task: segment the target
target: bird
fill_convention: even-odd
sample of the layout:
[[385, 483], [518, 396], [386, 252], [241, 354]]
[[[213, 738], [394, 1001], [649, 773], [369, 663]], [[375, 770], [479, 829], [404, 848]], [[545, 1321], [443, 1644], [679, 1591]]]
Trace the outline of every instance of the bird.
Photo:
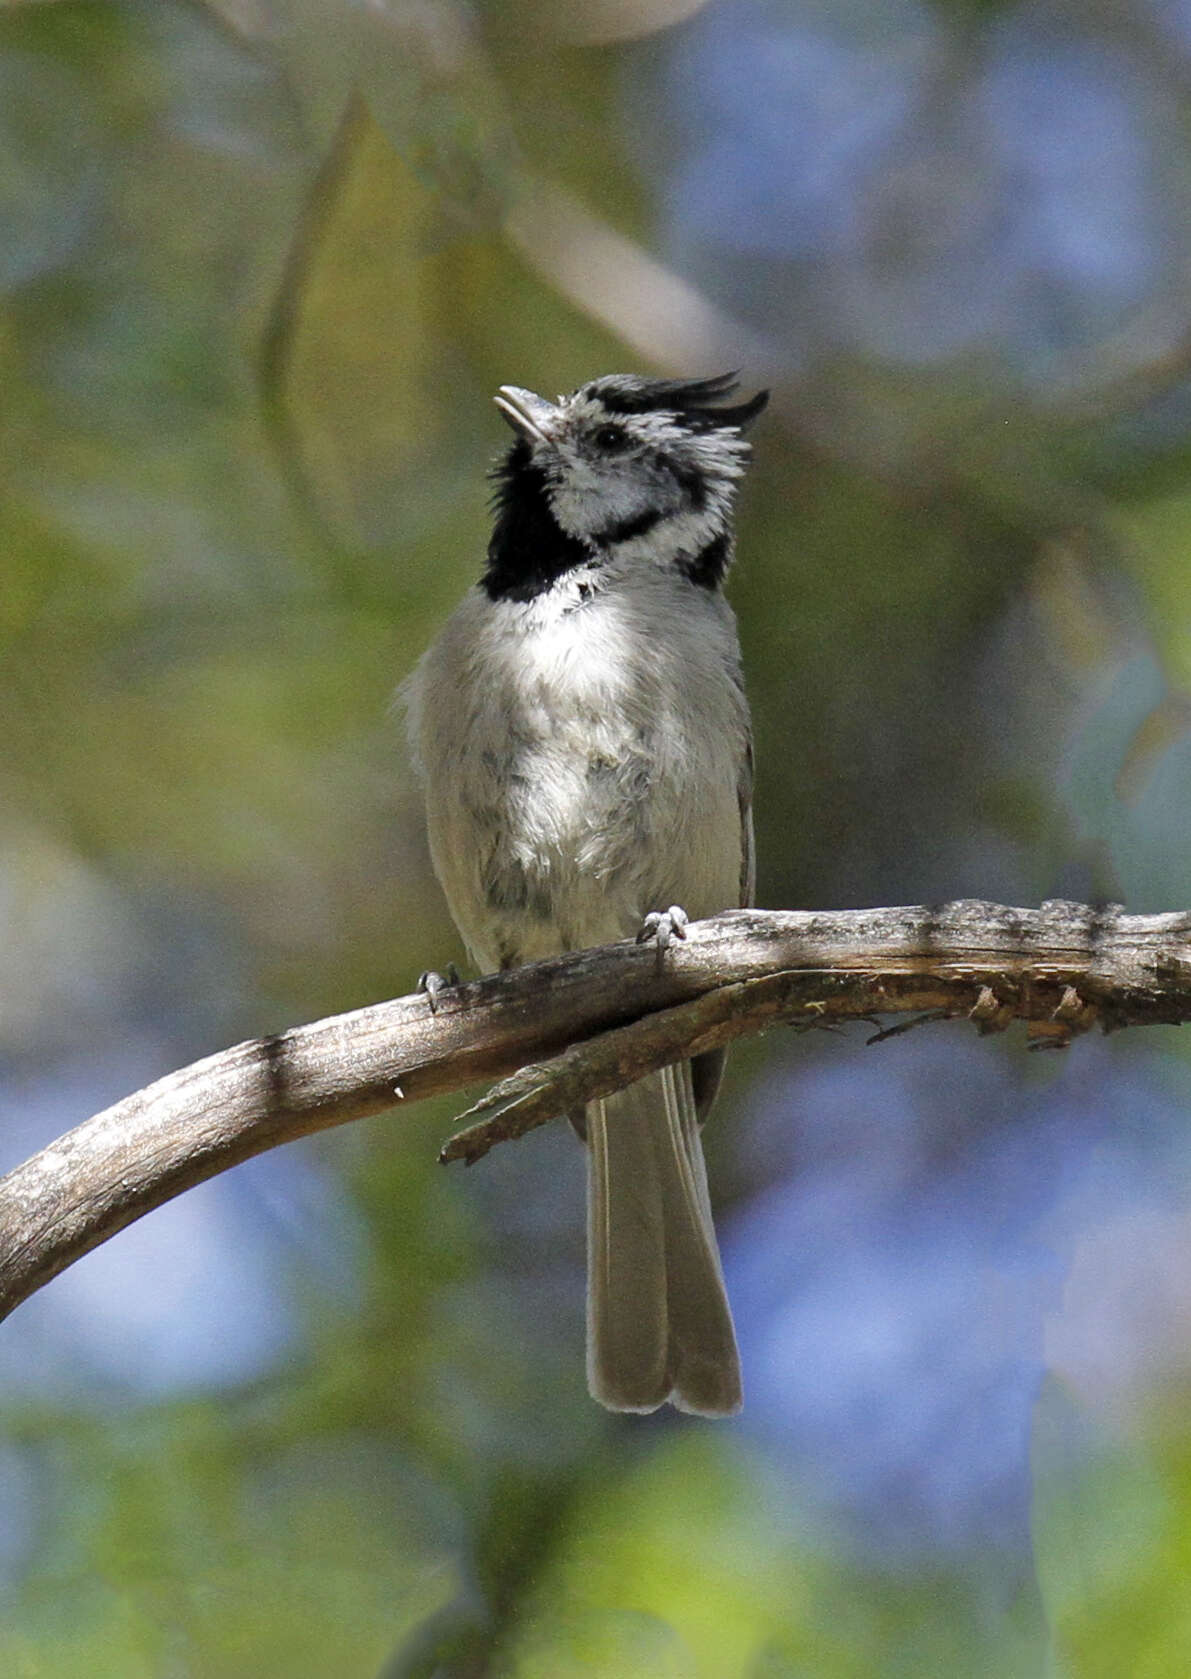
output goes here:
[[[494, 402], [515, 436], [495, 468], [491, 536], [482, 572], [404, 685], [412, 756], [423, 783], [431, 860], [458, 931], [479, 972], [491, 972], [625, 938], [652, 937], [662, 951], [695, 919], [754, 901], [753, 740], [735, 620], [722, 588], [735, 554], [734, 501], [751, 452], [743, 433], [766, 406], [768, 391], [737, 402], [738, 375], [687, 379], [612, 373], [552, 401], [515, 385], [501, 386]], [[664, 1403], [703, 1417], [732, 1415], [742, 1404], [740, 1360], [713, 1222], [700, 1129], [720, 1083], [724, 1056], [719, 1050], [661, 1069], [569, 1117], [588, 1150], [587, 1377], [591, 1396], [612, 1411], [651, 1412]]]

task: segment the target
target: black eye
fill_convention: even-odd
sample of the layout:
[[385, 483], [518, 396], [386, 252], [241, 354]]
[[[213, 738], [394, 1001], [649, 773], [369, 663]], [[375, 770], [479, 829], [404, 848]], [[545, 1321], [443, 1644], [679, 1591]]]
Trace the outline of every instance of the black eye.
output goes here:
[[598, 428], [594, 434], [594, 441], [601, 450], [607, 453], [619, 452], [628, 446], [630, 440], [628, 434], [623, 427], [609, 423]]

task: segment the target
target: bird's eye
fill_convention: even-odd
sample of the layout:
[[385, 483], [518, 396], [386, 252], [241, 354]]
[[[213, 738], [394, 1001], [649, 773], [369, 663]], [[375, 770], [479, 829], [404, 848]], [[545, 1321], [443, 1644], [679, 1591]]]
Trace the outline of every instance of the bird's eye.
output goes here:
[[624, 449], [629, 443], [629, 436], [623, 427], [613, 424], [608, 424], [598, 428], [594, 434], [594, 440], [598, 448], [607, 453], [613, 453]]

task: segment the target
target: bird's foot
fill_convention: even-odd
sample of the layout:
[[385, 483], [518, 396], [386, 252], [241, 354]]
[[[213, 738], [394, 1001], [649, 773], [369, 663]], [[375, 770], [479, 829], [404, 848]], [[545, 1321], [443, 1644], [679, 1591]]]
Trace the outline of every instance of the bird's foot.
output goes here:
[[461, 980], [455, 963], [449, 963], [445, 975], [433, 970], [427, 970], [420, 974], [417, 983], [416, 990], [426, 996], [431, 1013], [436, 1013], [440, 995], [445, 991], [460, 984]]
[[663, 962], [665, 951], [674, 939], [685, 939], [689, 918], [686, 911], [679, 905], [671, 905], [667, 910], [650, 912], [645, 918], [636, 936], [636, 943], [641, 944], [653, 940], [656, 944], [659, 968]]

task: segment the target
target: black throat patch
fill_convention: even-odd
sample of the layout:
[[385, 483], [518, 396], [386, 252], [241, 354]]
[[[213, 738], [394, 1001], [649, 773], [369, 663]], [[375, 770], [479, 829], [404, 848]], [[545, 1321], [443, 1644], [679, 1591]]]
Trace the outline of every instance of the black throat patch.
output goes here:
[[563, 531], [550, 508], [544, 472], [532, 462], [528, 441], [519, 438], [493, 474], [497, 486], [494, 501], [495, 522], [481, 584], [491, 600], [533, 600], [567, 572], [591, 560], [591, 552], [587, 545]]

